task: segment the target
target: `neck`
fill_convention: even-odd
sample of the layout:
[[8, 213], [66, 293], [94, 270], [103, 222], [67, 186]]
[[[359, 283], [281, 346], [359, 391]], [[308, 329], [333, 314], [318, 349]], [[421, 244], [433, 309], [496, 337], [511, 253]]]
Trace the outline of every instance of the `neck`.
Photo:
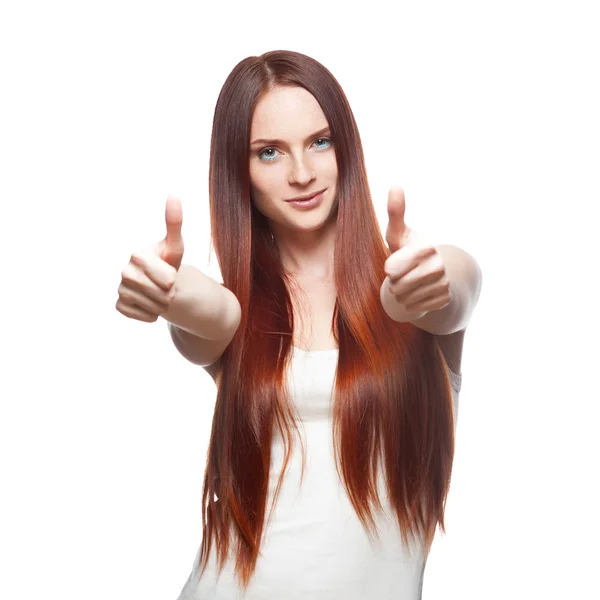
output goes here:
[[314, 231], [293, 231], [272, 226], [273, 235], [279, 250], [283, 268], [288, 274], [297, 279], [333, 279], [334, 265], [335, 229], [335, 222]]

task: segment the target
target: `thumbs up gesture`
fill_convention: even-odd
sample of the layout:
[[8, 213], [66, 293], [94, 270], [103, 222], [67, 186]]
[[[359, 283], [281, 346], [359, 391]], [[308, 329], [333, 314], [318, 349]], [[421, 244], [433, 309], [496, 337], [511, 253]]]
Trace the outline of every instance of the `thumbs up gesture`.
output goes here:
[[166, 237], [156, 244], [133, 253], [128, 263], [123, 270], [121, 282], [118, 289], [119, 297], [116, 304], [116, 309], [127, 317], [146, 322], [155, 322], [159, 316], [165, 313], [176, 295], [175, 280], [183, 258], [184, 245], [181, 233], [182, 223], [182, 210], [180, 200], [169, 197], [166, 204], [165, 216], [166, 222]]
[[424, 237], [407, 226], [405, 222], [405, 198], [403, 189], [399, 187], [391, 187], [388, 197], [388, 223], [385, 239], [392, 254], [387, 258], [384, 267], [387, 276], [382, 287], [386, 286], [402, 309], [409, 315], [405, 318], [397, 320], [412, 321], [422, 317], [429, 312], [444, 308], [452, 301], [450, 283], [442, 257], [435, 247], [425, 241]]

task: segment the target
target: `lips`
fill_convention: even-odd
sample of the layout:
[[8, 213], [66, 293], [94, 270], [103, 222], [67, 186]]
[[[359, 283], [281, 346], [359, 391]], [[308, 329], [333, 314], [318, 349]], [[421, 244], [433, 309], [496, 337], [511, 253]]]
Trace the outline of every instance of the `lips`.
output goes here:
[[316, 207], [320, 206], [323, 200], [325, 191], [323, 191], [318, 193], [310, 199], [301, 201], [288, 201], [287, 203], [292, 207], [298, 210], [311, 210]]
[[309, 195], [301, 196], [294, 198], [286, 200], [286, 202], [290, 202], [307, 201], [321, 193], [325, 191], [326, 187], [325, 189], [317, 191]]

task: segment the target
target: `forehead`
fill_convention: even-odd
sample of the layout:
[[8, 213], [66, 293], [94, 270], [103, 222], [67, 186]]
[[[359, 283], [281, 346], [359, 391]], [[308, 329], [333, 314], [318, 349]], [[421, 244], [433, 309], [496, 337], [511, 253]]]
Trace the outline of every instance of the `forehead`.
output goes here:
[[293, 137], [297, 134], [302, 135], [307, 131], [312, 131], [322, 128], [327, 127], [328, 123], [320, 106], [312, 94], [303, 88], [299, 87], [280, 87], [270, 90], [261, 97], [257, 104], [252, 118], [251, 129], [251, 138], [258, 138]]

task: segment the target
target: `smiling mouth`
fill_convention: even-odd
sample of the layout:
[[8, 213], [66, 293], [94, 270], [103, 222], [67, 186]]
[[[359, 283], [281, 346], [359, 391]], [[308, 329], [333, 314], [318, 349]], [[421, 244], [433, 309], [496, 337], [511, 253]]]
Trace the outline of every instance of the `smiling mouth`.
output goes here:
[[325, 189], [324, 189], [307, 196], [303, 196], [286, 200], [286, 202], [297, 202], [308, 201], [325, 191]]

